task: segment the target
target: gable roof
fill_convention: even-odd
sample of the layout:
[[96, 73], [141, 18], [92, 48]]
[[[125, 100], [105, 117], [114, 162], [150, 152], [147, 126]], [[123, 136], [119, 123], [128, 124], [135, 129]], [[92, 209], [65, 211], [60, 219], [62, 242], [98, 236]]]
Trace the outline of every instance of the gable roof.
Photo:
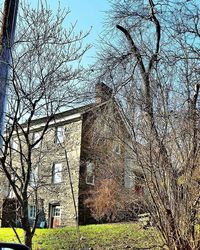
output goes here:
[[[93, 103], [91, 104], [90, 104], [76, 108], [72, 109], [62, 112], [56, 113], [54, 116], [54, 121], [59, 120], [63, 118], [72, 116], [73, 119], [73, 115], [80, 114], [80, 115], [86, 112], [94, 107], [96, 105]], [[48, 116], [44, 116], [46, 117], [42, 117], [37, 119], [32, 120], [31, 123], [32, 126], [41, 124], [42, 123], [46, 122], [49, 117]], [[26, 124], [25, 122], [24, 125]]]
[[[49, 126], [54, 126], [68, 122], [72, 121], [73, 120], [82, 119], [83, 115], [89, 113], [89, 112], [93, 112], [104, 106], [112, 101], [114, 104], [121, 121], [124, 125], [124, 127], [129, 134], [131, 134], [131, 131], [126, 119], [119, 105], [116, 101], [116, 100], [112, 98], [108, 100], [101, 103], [93, 103], [82, 106], [76, 108], [70, 109], [66, 111], [57, 113], [54, 115], [52, 120], [50, 121]], [[36, 130], [44, 126], [50, 117], [49, 116], [45, 116], [37, 119], [33, 119], [31, 122], [31, 126], [33, 130]], [[26, 122], [21, 126], [26, 127], [27, 122]]]
[[[89, 104], [79, 107], [62, 112], [57, 113], [53, 115], [53, 119], [50, 121], [49, 126], [50, 126], [62, 123], [68, 121], [68, 122], [75, 119], [81, 119], [83, 114], [87, 114], [86, 113], [91, 111], [95, 109], [93, 108], [97, 108], [105, 105], [108, 101], [105, 101], [105, 102], [97, 104], [98, 103], [93, 103]], [[50, 116], [46, 116], [37, 119], [33, 119], [31, 122], [31, 126], [33, 130], [38, 129], [41, 127], [45, 126], [46, 122], [49, 120]], [[24, 127], [26, 127], [27, 123], [28, 122], [26, 122], [21, 125]]]

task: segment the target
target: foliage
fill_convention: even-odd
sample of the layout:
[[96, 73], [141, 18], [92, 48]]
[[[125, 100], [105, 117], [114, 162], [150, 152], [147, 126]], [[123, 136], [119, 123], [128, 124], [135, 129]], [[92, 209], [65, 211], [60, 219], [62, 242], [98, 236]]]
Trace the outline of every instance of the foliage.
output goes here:
[[93, 217], [98, 221], [114, 221], [122, 219], [125, 215], [124, 213], [128, 210], [128, 205], [130, 208], [130, 202], [128, 198], [128, 195], [125, 195], [124, 192], [123, 187], [116, 180], [112, 179], [105, 179], [100, 181], [96, 184], [94, 189], [90, 191], [90, 193], [87, 200], [86, 199], [86, 204], [90, 209]]
[[[96, 225], [80, 226], [81, 239], [81, 243], [83, 250], [91, 247], [98, 250], [103, 249], [119, 249], [119, 250], [130, 247], [140, 248], [140, 247], [144, 248], [161, 249], [162, 242], [160, 237], [157, 232], [154, 228], [150, 228], [147, 230], [143, 230], [139, 224], [134, 224], [131, 223], [127, 224], [114, 224]], [[37, 229], [35, 235], [33, 239], [33, 250], [37, 250], [44, 249], [42, 250], [65, 249], [79, 249], [76, 236], [76, 230], [73, 226], [60, 229]], [[5, 241], [17, 242], [11, 229], [1, 228], [0, 231], [0, 241], [4, 240]], [[17, 229], [21, 237], [23, 237], [23, 233], [21, 229]]]

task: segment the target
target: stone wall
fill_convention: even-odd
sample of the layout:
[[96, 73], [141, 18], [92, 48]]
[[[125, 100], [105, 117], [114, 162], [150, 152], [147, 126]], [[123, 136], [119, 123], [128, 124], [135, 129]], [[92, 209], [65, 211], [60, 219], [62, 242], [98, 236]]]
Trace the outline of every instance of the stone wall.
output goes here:
[[[32, 154], [32, 169], [38, 167], [37, 176], [30, 184], [29, 192], [30, 196], [29, 200], [29, 204], [34, 205], [35, 193], [37, 193], [37, 199], [42, 201], [42, 207], [39, 208], [43, 210], [43, 221], [45, 217], [45, 224], [49, 227], [51, 226], [50, 211], [50, 205], [59, 204], [61, 209], [60, 224], [61, 227], [75, 224], [75, 218], [76, 218], [70, 183], [65, 151], [66, 149], [69, 167], [73, 185], [73, 189], [75, 201], [78, 210], [79, 181], [80, 160], [81, 146], [82, 122], [81, 118], [77, 118], [69, 121], [64, 121], [61, 123], [54, 124], [50, 126], [39, 146], [34, 148]], [[61, 182], [56, 184], [52, 183], [52, 172], [54, 163], [62, 163]], [[0, 209], [1, 209], [3, 200], [8, 196], [8, 185], [2, 182], [7, 180], [4, 175], [0, 173], [0, 179], [1, 183], [0, 188]], [[56, 126], [60, 126], [64, 127], [64, 142], [59, 144], [55, 142]], [[13, 153], [13, 161], [17, 170], [20, 171], [19, 153]], [[34, 132], [39, 132], [43, 129], [38, 126], [36, 130], [31, 131], [30, 138], [32, 137]], [[24, 153], [26, 150], [24, 144]]]
[[[122, 120], [121, 122], [119, 115], [118, 110], [116, 110], [116, 104], [112, 100], [106, 104], [96, 108], [89, 112], [84, 115], [83, 124], [81, 159], [80, 184], [80, 189], [79, 203], [80, 207], [79, 212], [79, 219], [81, 224], [86, 224], [95, 222], [91, 215], [89, 207], [86, 205], [86, 201], [92, 191], [98, 186], [99, 182], [108, 179], [114, 179], [123, 186], [124, 176], [123, 177], [124, 169], [125, 154], [124, 149], [124, 141], [126, 141], [127, 132], [121, 124]], [[95, 165], [95, 176], [94, 185], [88, 184], [86, 182], [86, 166], [88, 161], [92, 161]], [[119, 146], [120, 148], [119, 152], [116, 152], [116, 146]]]
[[[96, 166], [95, 173], [95, 185], [100, 179], [109, 178], [118, 178], [121, 183], [123, 182], [124, 164], [124, 141], [126, 141], [127, 132], [116, 108], [116, 104], [111, 101], [107, 105], [103, 105], [94, 109], [90, 112], [84, 113], [83, 118], [78, 118], [51, 125], [46, 133], [40, 146], [33, 149], [32, 166], [38, 168], [37, 179], [30, 187], [30, 203], [34, 204], [34, 190], [37, 190], [38, 199], [42, 200], [42, 204], [46, 224], [49, 228], [51, 225], [51, 206], [60, 204], [61, 209], [60, 222], [60, 226], [74, 225], [76, 217], [73, 200], [65, 151], [66, 149], [69, 167], [73, 185], [73, 191], [80, 224], [92, 222], [90, 214], [88, 209], [84, 203], [90, 191], [95, 186], [86, 184], [85, 178], [86, 176], [86, 162], [90, 160], [94, 161]], [[62, 177], [61, 182], [56, 184], [52, 183], [52, 171], [54, 163], [62, 163]], [[64, 126], [64, 142], [59, 144], [55, 143], [56, 126]], [[43, 129], [38, 127], [31, 133], [38, 132]], [[120, 145], [120, 152], [116, 152], [116, 145]], [[15, 160], [17, 163], [17, 156]]]
[[[80, 160], [81, 139], [82, 127], [82, 120], [74, 121], [70, 123], [60, 125], [64, 126], [65, 134], [64, 142], [60, 144], [56, 144], [54, 139], [55, 137], [55, 127], [51, 127], [48, 131], [43, 141], [42, 149], [42, 157], [39, 168], [38, 179], [38, 184], [40, 183], [42, 187], [39, 190], [39, 198], [43, 200], [45, 216], [46, 217], [47, 225], [50, 226], [50, 220], [49, 222], [50, 213], [49, 209], [51, 205], [56, 204], [60, 204], [61, 210], [61, 222], [60, 226], [63, 226], [75, 224], [75, 213], [74, 206], [70, 184], [69, 175], [65, 153], [65, 149], [66, 151], [73, 185], [73, 189], [76, 206], [78, 207], [79, 176]], [[62, 179], [61, 183], [53, 184], [52, 181], [52, 169], [54, 163], [62, 163]], [[35, 155], [39, 156], [40, 153], [36, 152], [35, 151]]]

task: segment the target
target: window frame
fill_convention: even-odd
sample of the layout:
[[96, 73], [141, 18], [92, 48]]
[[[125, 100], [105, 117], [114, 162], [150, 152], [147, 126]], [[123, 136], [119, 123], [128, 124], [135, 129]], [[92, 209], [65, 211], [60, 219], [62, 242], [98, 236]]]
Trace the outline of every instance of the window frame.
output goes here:
[[[61, 215], [61, 206], [60, 205], [56, 205], [52, 207], [52, 216], [55, 217], [60, 217]], [[59, 212], [59, 213], [56, 212], [60, 211]]]
[[12, 140], [12, 145], [11, 143], [12, 150], [17, 151], [19, 146], [19, 141], [17, 137], [14, 137]]
[[[62, 181], [62, 170], [63, 164], [61, 163], [55, 162], [57, 163], [53, 163], [52, 172], [52, 184], [60, 184]], [[56, 168], [56, 166], [60, 166], [60, 170], [55, 172]], [[59, 177], [59, 180], [55, 181], [58, 177]]]
[[36, 217], [36, 205], [29, 204], [28, 207], [28, 218], [31, 219], [35, 219]]
[[60, 144], [64, 142], [65, 132], [64, 134], [65, 130], [64, 126], [57, 126], [55, 132], [55, 142], [56, 144]]
[[[86, 184], [90, 185], [94, 185], [95, 183], [95, 164], [93, 162], [89, 161], [90, 162], [86, 162], [86, 173], [85, 180]], [[92, 181], [88, 181], [88, 179], [89, 179], [92, 178]], [[92, 167], [90, 171], [89, 168], [89, 167]], [[90, 175], [91, 173], [91, 177]]]
[[[35, 131], [34, 133], [33, 131], [32, 139], [32, 143], [35, 143], [41, 136], [41, 131]], [[35, 149], [40, 147], [41, 143], [41, 140], [39, 141], [38, 142], [34, 147]]]
[[37, 184], [37, 182], [39, 178], [39, 167], [37, 166], [33, 169], [32, 170], [30, 174], [30, 182], [29, 180], [30, 184]]

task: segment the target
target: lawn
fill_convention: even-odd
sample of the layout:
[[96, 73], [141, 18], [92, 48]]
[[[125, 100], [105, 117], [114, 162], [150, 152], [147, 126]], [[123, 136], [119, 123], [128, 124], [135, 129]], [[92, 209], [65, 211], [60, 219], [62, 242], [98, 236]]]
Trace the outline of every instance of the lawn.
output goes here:
[[[142, 229], [141, 225], [136, 223], [127, 223], [125, 224], [104, 224], [98, 225], [80, 226], [80, 244], [77, 239], [76, 227], [67, 227], [59, 229], [37, 229], [35, 235], [33, 239], [33, 250], [53, 250], [57, 249], [59, 250], [66, 249], [70, 250], [73, 249], [93, 249], [97, 250], [102, 249], [120, 249], [118, 250], [127, 249], [140, 249], [138, 248], [147, 249], [151, 248], [154, 249], [162, 249], [155, 245], [163, 245], [158, 234], [154, 228], [145, 229], [147, 230]], [[17, 240], [11, 228], [0, 228], [0, 241], [17, 242]], [[17, 230], [21, 238], [23, 238], [23, 231], [20, 229]]]

